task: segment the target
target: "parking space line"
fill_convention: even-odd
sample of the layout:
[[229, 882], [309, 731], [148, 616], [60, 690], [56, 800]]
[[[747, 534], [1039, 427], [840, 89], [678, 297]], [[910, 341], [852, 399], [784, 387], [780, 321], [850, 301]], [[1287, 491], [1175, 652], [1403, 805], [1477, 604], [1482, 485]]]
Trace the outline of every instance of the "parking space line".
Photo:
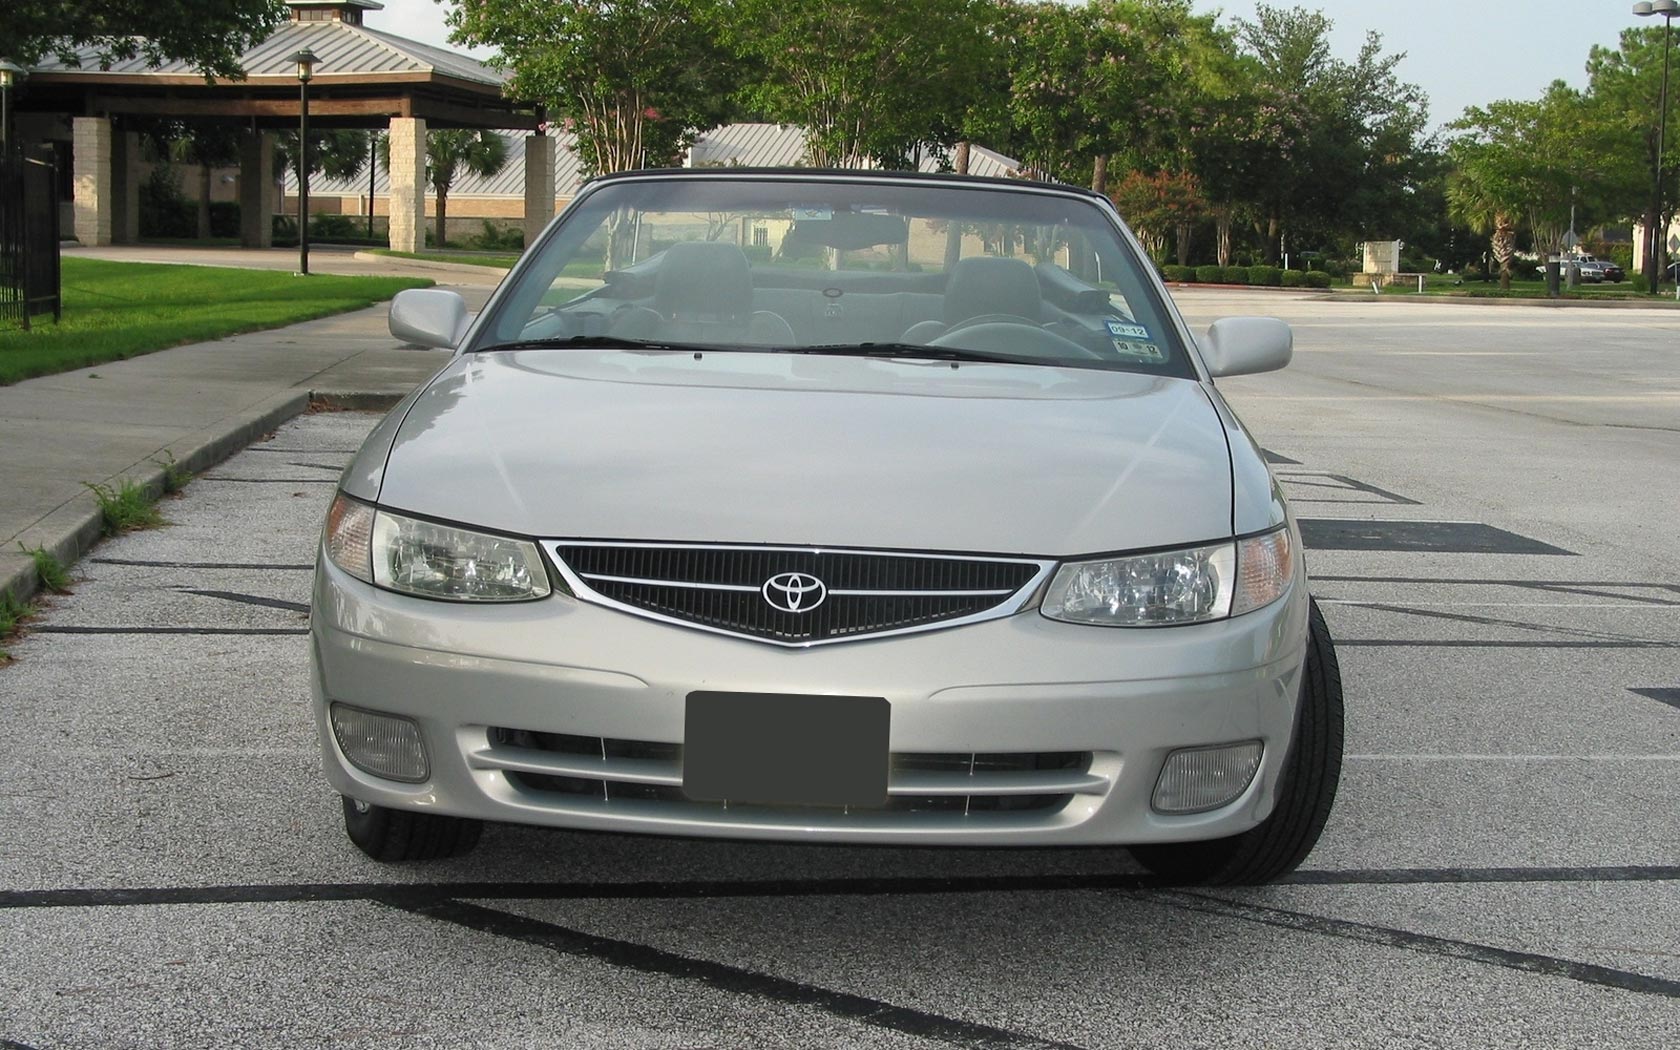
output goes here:
[[695, 981], [726, 992], [772, 1000], [784, 1004], [815, 1008], [829, 1015], [904, 1034], [969, 1047], [1081, 1049], [1072, 1044], [933, 1013], [700, 958], [680, 955], [647, 945], [602, 936], [454, 899], [419, 901], [397, 895], [381, 902], [403, 911], [500, 937], [541, 947], [563, 955], [591, 959], [646, 974]]
[[264, 636], [307, 635], [309, 631], [308, 627], [267, 628], [186, 627], [182, 626], [88, 626], [48, 624], [28, 626], [28, 634], [107, 635], [191, 635], [202, 636], [243, 635]]
[[1393, 928], [1258, 905], [1240, 903], [1215, 896], [1181, 892], [1153, 892], [1140, 897], [1181, 909], [1275, 927], [1412, 951], [1421, 954], [1462, 960], [1659, 997], [1680, 998], [1680, 981], [1549, 956], [1440, 937]]
[[214, 562], [199, 562], [185, 561], [94, 557], [87, 560], [93, 563], [124, 566], [168, 568], [188, 568], [246, 570], [285, 570], [310, 571], [316, 567], [311, 563]]
[[[1100, 874], [1043, 874], [957, 877], [901, 876], [758, 880], [753, 879], [619, 882], [509, 882], [244, 884], [213, 886], [0, 890], [0, 909], [124, 907], [178, 905], [371, 901], [403, 896], [409, 900], [619, 900], [970, 895], [999, 893], [1108, 892], [1164, 891], [1174, 888], [1162, 879], [1140, 874], [1104, 873]], [[1283, 876], [1275, 885], [1425, 885], [1444, 884], [1680, 882], [1680, 865], [1624, 865], [1620, 866], [1355, 869], [1309, 869]]]

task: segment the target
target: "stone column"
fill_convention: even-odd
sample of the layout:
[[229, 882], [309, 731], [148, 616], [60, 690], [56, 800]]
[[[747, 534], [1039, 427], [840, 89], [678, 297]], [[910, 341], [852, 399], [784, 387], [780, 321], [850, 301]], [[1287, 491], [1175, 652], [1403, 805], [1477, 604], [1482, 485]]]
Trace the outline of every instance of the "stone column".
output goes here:
[[426, 122], [419, 118], [391, 118], [389, 126], [390, 159], [389, 164], [389, 246], [393, 251], [419, 252], [425, 249], [425, 158]]
[[77, 117], [73, 119], [74, 231], [77, 240], [84, 246], [104, 246], [112, 243], [114, 229], [113, 170], [113, 129], [109, 118]]
[[239, 193], [241, 232], [241, 246], [245, 248], [272, 248], [273, 216], [276, 210], [273, 158], [274, 135], [266, 132], [246, 132], [242, 137], [240, 147]]
[[525, 139], [524, 208], [524, 242], [527, 247], [532, 246], [555, 213], [555, 142], [544, 133], [536, 132]]
[[112, 229], [113, 243], [132, 244], [139, 241], [139, 198], [141, 177], [140, 170], [141, 153], [139, 135], [135, 132], [118, 132], [113, 134], [112, 185], [111, 195], [113, 208]]

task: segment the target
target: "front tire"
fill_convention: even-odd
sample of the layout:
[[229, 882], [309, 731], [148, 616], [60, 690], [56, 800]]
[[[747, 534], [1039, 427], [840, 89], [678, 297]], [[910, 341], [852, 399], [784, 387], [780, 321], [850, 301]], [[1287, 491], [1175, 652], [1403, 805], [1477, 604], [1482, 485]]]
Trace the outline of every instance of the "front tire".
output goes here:
[[1240, 835], [1211, 841], [1134, 846], [1130, 852], [1147, 870], [1177, 885], [1263, 885], [1295, 869], [1308, 855], [1319, 838], [1335, 798], [1342, 761], [1344, 725], [1342, 684], [1334, 644], [1317, 604], [1309, 600], [1309, 636], [1295, 731], [1280, 777], [1273, 812], [1263, 823]]
[[384, 862], [397, 862], [441, 859], [466, 854], [477, 844], [484, 824], [479, 820], [377, 806], [344, 796], [342, 801], [346, 833], [353, 843], [372, 859]]

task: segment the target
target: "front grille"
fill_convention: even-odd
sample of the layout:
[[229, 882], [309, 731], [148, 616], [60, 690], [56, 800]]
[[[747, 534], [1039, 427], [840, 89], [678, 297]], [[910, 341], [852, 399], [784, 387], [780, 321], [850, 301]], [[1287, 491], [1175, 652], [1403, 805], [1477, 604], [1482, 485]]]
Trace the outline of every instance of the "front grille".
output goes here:
[[561, 542], [548, 545], [580, 596], [632, 612], [730, 634], [788, 645], [809, 645], [947, 625], [1015, 611], [1051, 563], [1016, 559], [769, 547], [615, 544]]
[[477, 768], [501, 769], [509, 784], [560, 808], [588, 804], [633, 810], [641, 803], [661, 803], [679, 808], [667, 811], [691, 820], [708, 815], [793, 814], [842, 816], [851, 813], [987, 815], [991, 814], [1054, 814], [1080, 794], [1101, 794], [1108, 788], [1108, 777], [1091, 773], [1093, 754], [1089, 751], [1001, 753], [895, 753], [891, 756], [887, 805], [865, 811], [815, 806], [772, 806], [690, 800], [682, 791], [682, 747], [678, 744], [546, 733], [499, 727], [487, 730], [488, 747], [469, 753], [469, 762]]

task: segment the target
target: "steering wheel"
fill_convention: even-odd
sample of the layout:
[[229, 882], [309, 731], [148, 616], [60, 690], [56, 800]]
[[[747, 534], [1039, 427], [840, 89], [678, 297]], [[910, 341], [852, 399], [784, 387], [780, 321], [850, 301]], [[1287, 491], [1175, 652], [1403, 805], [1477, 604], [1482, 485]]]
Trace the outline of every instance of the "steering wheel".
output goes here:
[[1036, 326], [1040, 323], [1026, 316], [1004, 313], [988, 313], [974, 316], [950, 325], [941, 336], [946, 335], [982, 324], [1005, 323], [1019, 325], [1029, 325]]
[[982, 315], [955, 325], [940, 336], [928, 341], [928, 345], [1023, 357], [1041, 357], [1049, 359], [1104, 359], [1101, 354], [1032, 323], [1007, 315]]

